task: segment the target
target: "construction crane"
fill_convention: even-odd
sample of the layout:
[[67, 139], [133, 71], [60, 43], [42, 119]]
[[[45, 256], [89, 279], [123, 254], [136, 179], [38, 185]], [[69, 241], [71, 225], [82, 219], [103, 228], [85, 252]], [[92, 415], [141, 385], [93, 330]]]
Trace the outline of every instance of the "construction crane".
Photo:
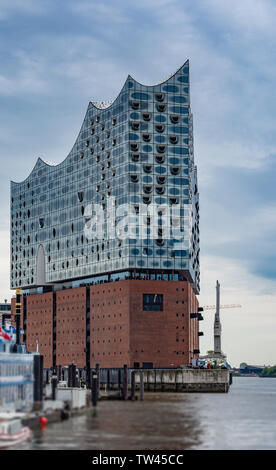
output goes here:
[[[230, 304], [228, 305], [220, 305], [220, 309], [231, 308], [240, 308], [243, 306], [239, 304]], [[216, 310], [216, 305], [213, 305], [209, 306], [203, 306], [202, 308], [205, 310]]]

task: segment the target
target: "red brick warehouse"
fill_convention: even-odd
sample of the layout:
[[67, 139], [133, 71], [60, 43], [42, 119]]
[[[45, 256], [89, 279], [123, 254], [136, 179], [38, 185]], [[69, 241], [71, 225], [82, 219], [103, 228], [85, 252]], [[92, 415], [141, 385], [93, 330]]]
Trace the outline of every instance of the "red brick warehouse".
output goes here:
[[[197, 356], [199, 348], [199, 328], [198, 315], [193, 315], [198, 309], [198, 302], [189, 282], [148, 281], [142, 280], [125, 280], [116, 282], [95, 285], [88, 288], [90, 296], [90, 363], [93, 368], [98, 362], [103, 367], [120, 367], [124, 364], [130, 366], [176, 367], [190, 363], [192, 358]], [[37, 339], [39, 343], [39, 349], [45, 360], [45, 367], [51, 367], [53, 363], [53, 351], [56, 350], [56, 364], [66, 366], [73, 362], [80, 368], [86, 367], [86, 346], [87, 342], [86, 321], [86, 311], [87, 291], [86, 287], [61, 290], [56, 293], [56, 348], [53, 348], [53, 293], [40, 294], [27, 297], [27, 325], [25, 329], [27, 350], [35, 350]]]

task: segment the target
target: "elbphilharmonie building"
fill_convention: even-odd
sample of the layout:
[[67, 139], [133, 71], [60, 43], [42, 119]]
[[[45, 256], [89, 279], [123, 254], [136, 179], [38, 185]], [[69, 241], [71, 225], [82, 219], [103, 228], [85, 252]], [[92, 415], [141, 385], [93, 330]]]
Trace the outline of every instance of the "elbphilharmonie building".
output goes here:
[[[142, 85], [129, 75], [116, 100], [89, 103], [79, 134], [69, 155], [58, 165], [50, 164], [39, 157], [30, 174], [23, 182], [11, 182], [11, 289], [21, 288], [25, 314], [21, 316], [25, 340], [30, 348], [35, 337], [43, 336], [38, 320], [44, 299], [51, 298], [51, 342], [46, 344], [49, 365], [74, 360], [87, 367], [96, 360], [112, 365], [123, 359], [118, 357], [115, 343], [109, 351], [107, 345], [117, 338], [116, 334], [102, 343], [102, 349], [96, 350], [101, 342], [93, 332], [94, 290], [100, 286], [129, 286], [124, 294], [129, 306], [122, 341], [128, 341], [123, 354], [127, 363], [160, 365], [157, 355], [162, 356], [161, 365], [167, 365], [174, 352], [188, 360], [198, 353], [198, 318], [190, 316], [197, 308], [196, 296], [199, 292], [199, 197], [193, 143], [193, 122], [190, 103], [189, 61], [188, 61], [164, 82], [151, 86]], [[62, 333], [57, 314], [61, 293], [71, 296], [82, 288], [85, 293], [85, 306], [83, 343], [74, 357], [58, 352]], [[173, 322], [173, 344], [166, 343], [166, 351], [156, 345], [156, 352], [139, 353], [144, 336], [131, 340], [131, 326], [138, 321], [140, 328], [150, 328], [152, 314], [165, 316], [162, 335], [170, 335], [169, 318], [173, 309], [170, 304], [171, 289], [183, 293], [181, 302], [189, 304], [187, 312], [179, 312], [180, 317], [175, 316]], [[174, 322], [184, 314], [189, 320], [186, 326], [182, 350], [176, 351], [175, 344], [178, 332]], [[99, 331], [105, 331], [106, 311], [102, 306]], [[34, 322], [30, 319], [35, 313], [27, 306], [35, 300], [38, 309]], [[78, 313], [76, 308], [70, 321], [78, 320]], [[130, 305], [136, 294], [135, 308]], [[139, 318], [139, 311], [148, 318]], [[114, 312], [121, 310], [113, 304]], [[172, 363], [179, 364], [180, 359]]]

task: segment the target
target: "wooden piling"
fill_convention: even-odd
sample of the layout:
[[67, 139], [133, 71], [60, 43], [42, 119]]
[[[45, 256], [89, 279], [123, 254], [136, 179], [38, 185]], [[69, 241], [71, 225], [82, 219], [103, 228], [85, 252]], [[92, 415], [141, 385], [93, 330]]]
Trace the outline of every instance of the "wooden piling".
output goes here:
[[143, 401], [144, 399], [144, 382], [143, 371], [140, 371], [140, 400]]
[[121, 369], [118, 369], [118, 390], [120, 393], [120, 397], [121, 395]]
[[110, 369], [108, 369], [107, 372], [107, 391], [111, 390], [110, 389]]
[[58, 365], [57, 368], [58, 381], [62, 381], [62, 366], [60, 365]]
[[[43, 356], [38, 354], [34, 356], [34, 402], [36, 402], [40, 404], [42, 404], [43, 398]], [[37, 405], [37, 409], [41, 409], [39, 407], [42, 405]]]
[[97, 375], [97, 399], [99, 399], [100, 393], [100, 364], [98, 363], [96, 363], [96, 368], [95, 372]]
[[135, 399], [135, 370], [132, 370], [131, 373], [131, 400], [134, 401]]
[[124, 365], [123, 376], [123, 399], [126, 400], [128, 399], [128, 369], [126, 364]]
[[68, 368], [68, 387], [74, 387], [75, 379], [75, 371], [74, 364], [70, 364]]
[[56, 400], [56, 392], [57, 384], [58, 380], [57, 375], [53, 375], [51, 380], [52, 390], [52, 400]]
[[92, 370], [91, 373], [91, 377], [90, 381], [91, 385], [91, 399], [93, 407], [95, 407], [97, 406], [98, 394], [98, 376], [95, 370]]

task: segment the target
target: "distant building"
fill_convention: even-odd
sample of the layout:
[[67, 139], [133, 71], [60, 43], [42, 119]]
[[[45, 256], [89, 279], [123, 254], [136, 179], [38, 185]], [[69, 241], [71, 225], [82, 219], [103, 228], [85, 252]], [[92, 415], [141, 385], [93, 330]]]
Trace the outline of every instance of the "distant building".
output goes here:
[[4, 303], [0, 303], [0, 326], [3, 327], [5, 326], [6, 322], [10, 322], [11, 320], [11, 303], [8, 303], [6, 299]]
[[199, 354], [198, 303], [196, 296], [199, 292], [199, 199], [196, 167], [194, 163], [193, 136], [193, 124], [190, 102], [189, 61], [165, 81], [153, 86], [141, 85], [129, 75], [117, 99], [112, 102], [90, 102], [79, 134], [70, 154], [58, 165], [50, 165], [39, 158], [30, 175], [21, 183], [11, 182], [11, 289], [22, 288], [21, 322], [27, 349], [35, 350], [37, 339], [46, 366], [67, 365], [73, 361], [80, 367], [94, 367], [97, 361], [103, 367], [129, 365], [177, 366], [188, 363]]
[[254, 365], [243, 364], [245, 365], [239, 369], [242, 374], [261, 374], [263, 370], [266, 366]]

